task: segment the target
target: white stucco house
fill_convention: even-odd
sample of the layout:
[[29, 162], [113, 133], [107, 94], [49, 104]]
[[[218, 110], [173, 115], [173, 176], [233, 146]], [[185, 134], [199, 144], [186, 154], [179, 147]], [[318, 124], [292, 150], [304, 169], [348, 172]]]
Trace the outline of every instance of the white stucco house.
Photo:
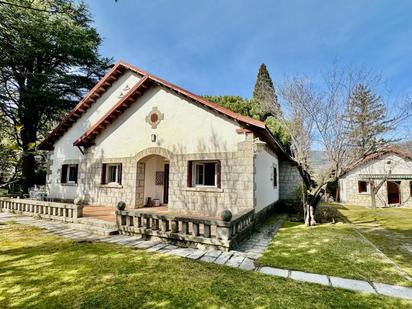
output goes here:
[[412, 207], [412, 154], [407, 153], [393, 147], [389, 147], [368, 155], [351, 165], [339, 180], [339, 189], [340, 201], [345, 204], [352, 205], [371, 206], [371, 188], [376, 187], [383, 181], [383, 184], [376, 195], [376, 204], [378, 207], [397, 206], [403, 206]]
[[47, 178], [48, 197], [58, 200], [71, 201], [80, 196], [90, 205], [114, 206], [120, 201], [124, 201], [128, 209], [160, 205], [166, 206], [169, 212], [208, 217], [218, 216], [223, 209], [230, 209], [234, 215], [245, 210], [254, 210], [256, 214], [266, 212], [280, 199], [289, 199], [302, 181], [293, 160], [270, 133], [263, 122], [240, 115], [204, 99], [138, 68], [123, 62], [118, 62], [65, 118], [40, 145], [40, 149], [49, 150], [49, 162]]

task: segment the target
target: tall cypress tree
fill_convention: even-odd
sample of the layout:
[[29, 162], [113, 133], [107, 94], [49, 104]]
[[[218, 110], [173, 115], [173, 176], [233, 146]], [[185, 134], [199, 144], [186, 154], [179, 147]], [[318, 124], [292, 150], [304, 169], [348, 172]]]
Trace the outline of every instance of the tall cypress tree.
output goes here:
[[392, 119], [387, 119], [386, 108], [381, 97], [374, 94], [369, 88], [362, 84], [358, 84], [350, 97], [349, 106], [346, 118], [349, 124], [348, 135], [349, 142], [355, 149], [358, 156], [362, 156], [374, 151], [381, 146], [386, 144], [389, 142], [383, 136], [383, 135], [394, 128], [391, 127]]
[[264, 120], [270, 116], [277, 118], [281, 118], [282, 116], [280, 108], [274, 86], [268, 71], [265, 64], [261, 64], [257, 77], [253, 94], [253, 99], [260, 108], [262, 113], [262, 120]]

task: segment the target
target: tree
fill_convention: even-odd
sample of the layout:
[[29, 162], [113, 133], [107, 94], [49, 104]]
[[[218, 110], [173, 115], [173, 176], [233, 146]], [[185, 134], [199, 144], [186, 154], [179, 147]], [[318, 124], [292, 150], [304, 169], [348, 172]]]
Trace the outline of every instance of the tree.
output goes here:
[[110, 60], [99, 56], [98, 49], [101, 39], [95, 28], [91, 26], [92, 21], [88, 9], [84, 3], [70, 0], [52, 0], [48, 1], [34, 0], [9, 0], [13, 5], [2, 3], [0, 7], [0, 108], [6, 118], [12, 125], [17, 144], [21, 148], [23, 187], [26, 191], [35, 182], [35, 148], [39, 138], [49, 129], [53, 122], [58, 121], [101, 76], [108, 67]]
[[277, 97], [274, 86], [268, 71], [265, 64], [262, 64], [259, 69], [255, 85], [252, 99], [256, 102], [262, 112], [261, 115], [261, 120], [266, 120], [270, 115], [276, 118], [282, 118], [282, 115], [279, 103], [278, 102]]
[[260, 119], [262, 113], [257, 106], [254, 101], [243, 98], [239, 96], [232, 96], [228, 95], [224, 96], [211, 96], [205, 95], [204, 98], [210, 101], [228, 109], [234, 112], [250, 117], [257, 119]]
[[346, 118], [349, 124], [347, 133], [350, 145], [353, 147], [357, 157], [361, 157], [377, 150], [381, 147], [388, 144], [389, 141], [384, 138], [382, 135], [394, 129], [391, 126], [395, 119], [393, 118], [388, 119], [385, 106], [380, 96], [375, 95], [369, 88], [361, 83], [358, 83], [349, 99], [348, 113], [347, 111]]
[[[259, 120], [263, 118], [263, 113], [256, 101], [243, 98], [239, 96], [209, 96], [205, 95], [204, 98], [208, 100], [226, 108], [234, 112]], [[286, 149], [289, 149], [290, 141], [290, 136], [286, 127], [286, 122], [283, 118], [275, 118], [272, 116], [268, 116], [265, 121], [267, 127], [273, 136], [275, 136]]]

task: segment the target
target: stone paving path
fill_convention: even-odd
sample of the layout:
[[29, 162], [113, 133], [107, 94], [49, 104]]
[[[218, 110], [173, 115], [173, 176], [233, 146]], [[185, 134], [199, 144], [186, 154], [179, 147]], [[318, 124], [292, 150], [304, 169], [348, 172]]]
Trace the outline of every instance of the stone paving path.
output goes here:
[[359, 292], [371, 293], [412, 300], [412, 288], [358, 280], [341, 278], [337, 277], [270, 267], [256, 267], [254, 263], [261, 255], [267, 247], [281, 225], [285, 217], [281, 217], [272, 225], [265, 226], [248, 240], [239, 247], [237, 251], [222, 252], [218, 250], [202, 250], [191, 248], [183, 248], [169, 244], [144, 240], [136, 236], [117, 235], [99, 236], [83, 230], [77, 230], [68, 226], [68, 224], [61, 222], [42, 220], [31, 217], [17, 215], [6, 213], [0, 213], [0, 222], [13, 221], [22, 224], [26, 224], [46, 229], [51, 234], [71, 239], [80, 242], [104, 242], [122, 245], [144, 250], [183, 257], [195, 260], [229, 266], [246, 270], [259, 272], [266, 275], [287, 278], [299, 281], [312, 283]]

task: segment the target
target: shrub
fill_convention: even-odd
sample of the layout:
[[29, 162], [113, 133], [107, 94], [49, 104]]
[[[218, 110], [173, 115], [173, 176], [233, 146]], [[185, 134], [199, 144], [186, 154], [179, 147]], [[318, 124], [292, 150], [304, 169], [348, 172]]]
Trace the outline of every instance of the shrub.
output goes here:
[[320, 205], [318, 205], [315, 211], [315, 219], [317, 223], [335, 223], [337, 216], [337, 211], [336, 207], [332, 206]]

